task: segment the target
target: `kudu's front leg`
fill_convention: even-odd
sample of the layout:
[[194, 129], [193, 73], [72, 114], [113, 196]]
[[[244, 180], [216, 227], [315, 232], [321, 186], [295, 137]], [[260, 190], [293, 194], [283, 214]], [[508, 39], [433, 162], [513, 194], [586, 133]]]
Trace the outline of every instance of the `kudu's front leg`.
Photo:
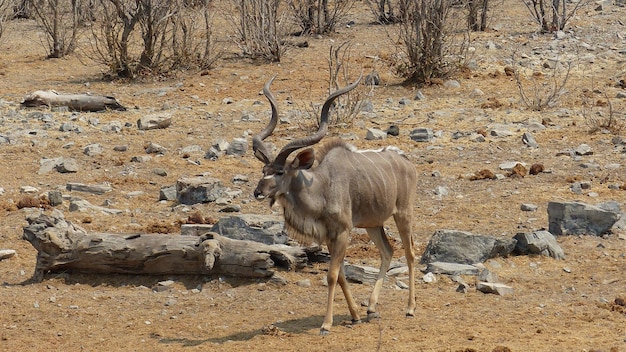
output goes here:
[[331, 259], [327, 275], [328, 289], [327, 308], [325, 318], [320, 330], [321, 335], [328, 335], [333, 323], [333, 307], [335, 291], [338, 282], [345, 296], [354, 324], [360, 321], [357, 305], [353, 298], [349, 289], [347, 281], [344, 274], [342, 266], [348, 244], [348, 238], [347, 234], [343, 233], [335, 238], [328, 241], [327, 244], [330, 254]]

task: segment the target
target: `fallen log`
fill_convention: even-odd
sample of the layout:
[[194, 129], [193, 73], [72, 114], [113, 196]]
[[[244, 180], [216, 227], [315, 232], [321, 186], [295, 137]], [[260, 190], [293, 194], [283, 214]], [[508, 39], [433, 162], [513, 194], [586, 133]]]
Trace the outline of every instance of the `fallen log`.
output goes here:
[[126, 108], [119, 103], [114, 97], [83, 94], [60, 94], [52, 90], [43, 91], [39, 90], [25, 96], [20, 105], [26, 107], [41, 107], [39, 106], [56, 107], [65, 106], [74, 111], [100, 111], [109, 109], [111, 110], [126, 111]]
[[251, 241], [237, 240], [230, 239], [211, 232], [198, 236], [183, 236], [176, 234], [126, 234], [88, 233], [80, 227], [64, 219], [63, 214], [57, 210], [53, 210], [51, 215], [42, 214], [26, 218], [29, 224], [24, 227], [23, 238], [31, 243], [38, 252], [35, 271], [31, 280], [35, 282], [42, 281], [46, 273], [59, 272], [92, 273], [111, 273], [156, 275], [189, 274], [224, 275], [263, 278], [271, 277], [277, 267], [291, 270], [304, 267], [307, 263], [307, 255], [304, 248], [284, 245], [268, 245]]

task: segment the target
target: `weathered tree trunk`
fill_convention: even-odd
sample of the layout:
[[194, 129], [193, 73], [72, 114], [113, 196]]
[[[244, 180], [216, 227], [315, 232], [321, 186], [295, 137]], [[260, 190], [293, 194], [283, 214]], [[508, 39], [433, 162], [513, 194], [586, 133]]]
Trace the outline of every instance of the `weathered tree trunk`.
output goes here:
[[127, 234], [87, 233], [84, 229], [65, 220], [61, 212], [54, 210], [51, 215], [42, 214], [38, 216], [28, 218], [29, 225], [24, 227], [23, 237], [33, 245], [38, 252], [36, 268], [32, 280], [41, 281], [47, 272], [115, 273], [132, 274], [201, 274], [216, 275], [221, 274], [248, 277], [270, 277], [275, 273], [272, 269], [278, 266], [290, 270], [303, 267], [307, 264], [307, 255], [304, 248], [281, 245], [268, 245], [251, 241], [233, 240], [214, 233], [207, 233], [202, 236], [184, 236], [173, 234]]
[[114, 97], [106, 96], [95, 96], [83, 94], [60, 94], [51, 90], [46, 91], [36, 91], [26, 96], [21, 103], [22, 106], [29, 107], [47, 106], [52, 107], [67, 106], [70, 110], [79, 111], [100, 111], [109, 109], [121, 111], [126, 111], [126, 108], [119, 103]]

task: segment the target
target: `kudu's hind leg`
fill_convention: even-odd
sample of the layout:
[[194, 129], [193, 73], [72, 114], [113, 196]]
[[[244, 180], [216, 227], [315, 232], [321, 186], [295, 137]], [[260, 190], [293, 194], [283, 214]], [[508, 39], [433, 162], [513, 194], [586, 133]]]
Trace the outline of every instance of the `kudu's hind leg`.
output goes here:
[[361, 322], [360, 317], [358, 311], [358, 306], [355, 301], [352, 295], [347, 281], [345, 275], [343, 267], [343, 263], [342, 263], [339, 274], [338, 278], [338, 282], [344, 294], [352, 319], [352, 324], [357, 324]]
[[406, 315], [409, 316], [414, 316], [416, 307], [415, 288], [415, 260], [414, 247], [412, 233], [412, 224], [410, 215], [405, 215], [398, 213], [394, 217], [403, 245], [408, 268], [409, 270], [409, 294], [408, 305]]
[[385, 233], [383, 226], [379, 227], [366, 229], [370, 237], [380, 252], [381, 260], [381, 264], [378, 276], [371, 295], [369, 301], [367, 312], [369, 321], [380, 317], [377, 309], [379, 294], [383, 284], [386, 273], [388, 270], [391, 262], [393, 251]]

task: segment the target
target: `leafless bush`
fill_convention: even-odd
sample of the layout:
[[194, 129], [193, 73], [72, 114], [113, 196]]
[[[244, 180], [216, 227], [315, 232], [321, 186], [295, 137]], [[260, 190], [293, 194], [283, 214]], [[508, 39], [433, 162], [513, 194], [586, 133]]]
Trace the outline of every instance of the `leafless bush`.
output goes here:
[[532, 18], [541, 26], [541, 31], [546, 32], [554, 32], [564, 29], [567, 23], [575, 14], [578, 9], [590, 3], [590, 0], [571, 1], [563, 0], [521, 0], [530, 13]]
[[164, 1], [154, 0], [99, 0], [103, 19], [98, 26], [93, 27], [95, 40], [91, 49], [94, 58], [108, 66], [111, 74], [121, 77], [132, 78], [142, 75], [163, 75], [179, 69], [200, 68], [210, 68], [220, 55], [212, 36], [212, 8], [210, 0], [193, 2], [184, 0], [168, 0]]
[[235, 41], [245, 56], [253, 58], [261, 58], [273, 62], [279, 62], [287, 47], [284, 41], [287, 32], [284, 19], [285, 17], [281, 9], [281, 0], [230, 0], [232, 7], [229, 12], [228, 17], [234, 25], [237, 33]]
[[[522, 101], [528, 109], [535, 111], [541, 111], [547, 108], [553, 107], [557, 104], [560, 97], [566, 92], [565, 87], [568, 81], [572, 67], [572, 62], [562, 62], [558, 60], [553, 63], [548, 75], [536, 70], [531, 73], [529, 78], [521, 73], [524, 67], [520, 66], [514, 69], [514, 76]], [[515, 53], [513, 56], [513, 62], [515, 62]]]
[[3, 31], [4, 27], [3, 28], [4, 21], [8, 18], [9, 14], [10, 0], [0, 0], [0, 39], [1, 39], [3, 35]]
[[75, 50], [80, 28], [79, 21], [79, 10], [83, 5], [82, 0], [38, 0], [30, 2], [37, 22], [43, 27], [46, 37], [49, 58], [60, 58], [74, 51]]
[[469, 29], [473, 31], [484, 31], [487, 26], [489, 4], [489, 0], [464, 0], [466, 6], [468, 10], [467, 20]]
[[595, 98], [598, 94], [593, 91], [585, 91], [583, 97], [581, 111], [585, 121], [590, 130], [591, 134], [603, 130], [607, 130], [614, 134], [618, 134], [626, 128], [626, 113], [615, 111], [612, 103], [608, 96], [604, 93], [601, 98]]
[[14, 19], [18, 18], [23, 19], [32, 19], [32, 0], [15, 0], [13, 1], [9, 1], [12, 8], [12, 15], [8, 18]]
[[[365, 96], [371, 94], [372, 87], [361, 84], [355, 89], [336, 99], [329, 117], [329, 126], [351, 127], [361, 110]], [[348, 42], [344, 42], [336, 46], [329, 47], [328, 68], [329, 66], [328, 94], [332, 94], [335, 91], [351, 83], [356, 79], [353, 70], [350, 70], [350, 54], [351, 44]], [[318, 102], [312, 102], [316, 99], [310, 98], [311, 103], [303, 108], [296, 104], [297, 110], [304, 113], [308, 121], [315, 121], [302, 127], [306, 129], [317, 130], [319, 127], [319, 119], [322, 105]]]
[[465, 61], [469, 42], [468, 31], [458, 27], [461, 12], [452, 10], [451, 0], [402, 0], [403, 4], [402, 18], [399, 27], [399, 38], [402, 43], [403, 55], [396, 57], [394, 64], [399, 74], [406, 78], [408, 82], [421, 83], [426, 83], [435, 78], [447, 77], [458, 69]]
[[333, 1], [323, 0], [288, 0], [287, 3], [293, 15], [294, 19], [301, 30], [301, 34], [324, 34], [332, 32], [340, 21], [344, 19], [348, 12], [354, 5], [357, 0], [337, 0]]
[[[354, 80], [356, 78], [350, 76], [350, 69], [349, 65], [350, 61], [351, 46], [350, 42], [343, 42], [337, 46], [331, 45], [329, 49], [328, 66], [329, 64], [329, 94], [350, 83], [350, 79]], [[343, 95], [335, 100], [334, 111], [334, 117], [329, 118], [329, 124], [343, 124], [350, 127], [361, 109], [365, 94], [365, 85], [360, 85], [359, 87]], [[345, 83], [340, 84], [340, 80]]]
[[402, 17], [401, 13], [405, 10], [400, 7], [405, 3], [405, 1], [399, 0], [366, 0], [367, 3], [372, 13], [380, 24], [390, 24], [399, 22]]

